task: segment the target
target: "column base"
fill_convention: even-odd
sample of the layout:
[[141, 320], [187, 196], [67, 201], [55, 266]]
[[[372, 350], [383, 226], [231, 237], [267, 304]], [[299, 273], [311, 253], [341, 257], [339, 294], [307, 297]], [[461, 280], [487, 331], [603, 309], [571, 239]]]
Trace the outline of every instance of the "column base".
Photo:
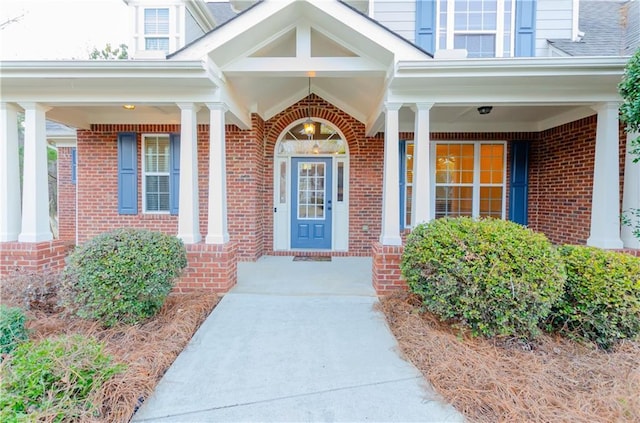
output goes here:
[[622, 249], [624, 248], [622, 240], [619, 238], [599, 238], [601, 239], [591, 237], [587, 239], [587, 245], [604, 249]]
[[7, 276], [16, 272], [31, 272], [58, 271], [63, 269], [65, 265], [65, 258], [75, 243], [64, 240], [54, 240], [36, 243], [18, 242], [17, 241], [0, 243], [0, 276]]
[[185, 245], [188, 244], [195, 244], [199, 243], [202, 239], [201, 235], [199, 234], [178, 234], [177, 237], [181, 239]]
[[229, 242], [229, 233], [222, 235], [207, 235], [204, 241], [208, 244], [225, 244]]
[[237, 282], [237, 244], [234, 242], [229, 242], [225, 244], [208, 244], [202, 243], [185, 245], [187, 252], [187, 266], [173, 290], [179, 292], [201, 291], [221, 293], [227, 293]]
[[387, 295], [398, 291], [407, 290], [407, 286], [406, 282], [402, 277], [400, 267], [401, 259], [404, 247], [401, 245], [384, 245], [379, 242], [374, 242], [372, 246], [372, 251], [373, 255], [372, 259], [373, 265], [372, 272], [373, 286], [378, 295]]
[[631, 236], [624, 236], [622, 237], [623, 243], [625, 249], [640, 249], [640, 240], [633, 235], [629, 235]]

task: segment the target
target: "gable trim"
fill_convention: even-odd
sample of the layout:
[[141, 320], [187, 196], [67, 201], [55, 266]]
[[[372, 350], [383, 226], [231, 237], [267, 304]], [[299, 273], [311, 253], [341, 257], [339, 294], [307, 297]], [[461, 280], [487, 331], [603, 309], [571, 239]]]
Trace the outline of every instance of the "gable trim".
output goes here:
[[[370, 17], [340, 0], [263, 0], [253, 5], [239, 14], [233, 19], [205, 34], [179, 50], [167, 56], [168, 59], [196, 58], [203, 57], [213, 50], [232, 40], [244, 32], [274, 16], [296, 3], [294, 7], [311, 7], [315, 8], [314, 12], [321, 12], [331, 16], [356, 32], [371, 40], [396, 55], [401, 51], [403, 56], [414, 56], [421, 59], [434, 58], [431, 54], [383, 25]], [[375, 27], [375, 31], [383, 30], [385, 39], [381, 41], [380, 34], [369, 34], [374, 28], [363, 28], [352, 21], [356, 17]], [[304, 10], [294, 12], [301, 16], [309, 16]], [[389, 43], [399, 43], [394, 46]], [[239, 22], [245, 20], [249, 22]]]

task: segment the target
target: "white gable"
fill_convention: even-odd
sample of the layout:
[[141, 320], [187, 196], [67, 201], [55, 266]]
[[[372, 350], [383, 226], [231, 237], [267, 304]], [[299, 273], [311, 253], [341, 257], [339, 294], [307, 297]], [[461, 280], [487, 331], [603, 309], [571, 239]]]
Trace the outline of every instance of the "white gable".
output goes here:
[[393, 75], [395, 63], [399, 60], [431, 60], [429, 55], [366, 16], [337, 0], [265, 0], [246, 10], [235, 19], [209, 33], [190, 45], [170, 56], [168, 60], [207, 60], [220, 78], [225, 96], [268, 119], [307, 95], [307, 78], [312, 77], [312, 91], [341, 108], [363, 122], [367, 122], [383, 96], [389, 76]]

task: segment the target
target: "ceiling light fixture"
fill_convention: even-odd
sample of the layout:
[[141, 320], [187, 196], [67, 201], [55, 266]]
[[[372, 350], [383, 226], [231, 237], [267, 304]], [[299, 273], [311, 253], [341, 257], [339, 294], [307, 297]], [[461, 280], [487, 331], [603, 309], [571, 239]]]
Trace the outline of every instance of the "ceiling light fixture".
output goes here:
[[481, 106], [477, 108], [477, 109], [480, 115], [484, 115], [488, 114], [492, 111], [493, 107], [494, 106]]
[[308, 81], [308, 86], [307, 109], [307, 119], [303, 124], [304, 132], [310, 139], [315, 133], [315, 122], [311, 119], [310, 108], [310, 96], [311, 92], [310, 87], [311, 79], [309, 76]]
[[127, 110], [134, 110], [136, 106], [132, 104], [124, 104], [122, 107]]

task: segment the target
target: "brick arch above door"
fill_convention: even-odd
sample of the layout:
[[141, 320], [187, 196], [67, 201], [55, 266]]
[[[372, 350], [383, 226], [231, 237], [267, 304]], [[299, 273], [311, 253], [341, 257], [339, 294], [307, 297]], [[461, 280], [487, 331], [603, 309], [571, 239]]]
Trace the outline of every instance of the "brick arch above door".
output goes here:
[[272, 157], [278, 138], [281, 134], [289, 125], [298, 120], [306, 118], [309, 110], [312, 118], [318, 118], [323, 119], [329, 122], [343, 133], [347, 142], [350, 154], [358, 154], [365, 137], [365, 130], [364, 125], [359, 121], [315, 94], [311, 94], [310, 96], [289, 107], [265, 122], [265, 141], [266, 139], [265, 152], [268, 157]]

